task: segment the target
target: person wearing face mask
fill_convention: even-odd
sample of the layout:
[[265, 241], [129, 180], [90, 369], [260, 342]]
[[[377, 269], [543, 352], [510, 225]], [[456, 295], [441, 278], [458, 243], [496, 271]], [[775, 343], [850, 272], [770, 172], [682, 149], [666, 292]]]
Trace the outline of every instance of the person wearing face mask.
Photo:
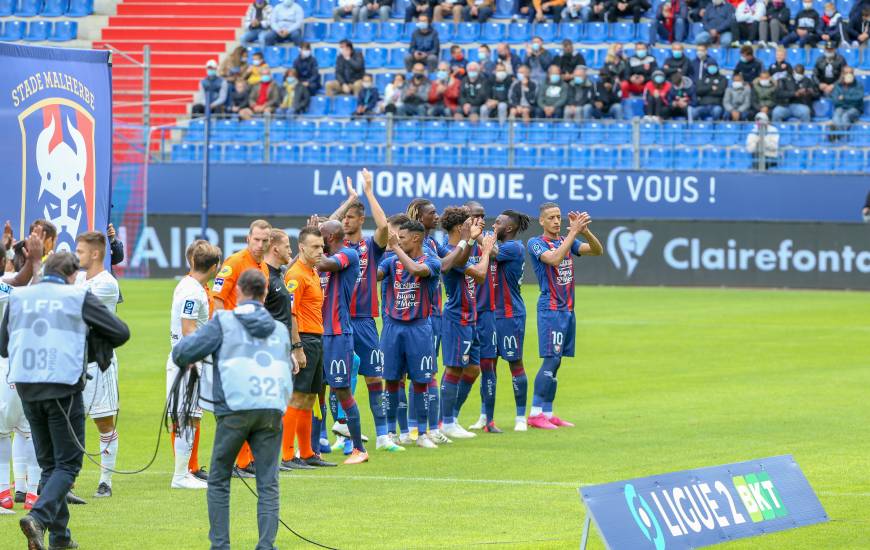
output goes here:
[[548, 71], [548, 75], [546, 81], [539, 86], [537, 102], [538, 107], [536, 116], [540, 118], [561, 118], [568, 100], [569, 88], [567, 84], [562, 80], [561, 73], [558, 66], [552, 64]]
[[339, 54], [336, 59], [335, 66], [335, 79], [326, 83], [326, 92], [328, 96], [333, 96], [338, 94], [357, 95], [362, 87], [362, 80], [365, 74], [365, 62], [361, 51], [355, 48], [350, 40], [344, 39], [339, 44]]
[[459, 109], [459, 104], [460, 88], [462, 81], [461, 74], [450, 72], [448, 62], [439, 62], [436, 78], [431, 84], [428, 99], [428, 116], [433, 117], [441, 116], [448, 117], [452, 117]]
[[385, 87], [383, 112], [389, 114], [397, 114], [402, 107], [406, 85], [405, 77], [403, 73], [399, 73], [394, 76], [394, 80]]
[[509, 90], [513, 83], [513, 78], [507, 72], [503, 63], [498, 63], [495, 67], [494, 75], [490, 80], [490, 97], [487, 101], [481, 108], [481, 117], [485, 120], [489, 118], [493, 112], [497, 113], [499, 122], [502, 124], [506, 123], [509, 107]]
[[844, 132], [848, 130], [849, 126], [857, 120], [862, 114], [864, 107], [864, 103], [863, 99], [864, 93], [863, 87], [856, 84], [855, 79], [854, 70], [850, 67], [845, 67], [842, 72], [842, 76], [840, 82], [836, 84], [831, 95], [834, 106], [834, 110], [832, 122], [834, 129], [840, 132]]
[[490, 88], [488, 79], [481, 73], [479, 63], [473, 62], [467, 65], [467, 73], [460, 86], [459, 110], [454, 117], [459, 118], [466, 117], [476, 121], [481, 113], [481, 108], [490, 98]]
[[310, 93], [306, 87], [302, 84], [295, 69], [291, 68], [285, 72], [283, 84], [284, 91], [282, 100], [279, 109], [275, 112], [279, 115], [284, 115], [288, 116], [304, 114], [307, 111], [310, 104]]
[[234, 49], [232, 53], [220, 63], [218, 75], [232, 83], [243, 78], [241, 78], [242, 73], [247, 70], [248, 64], [247, 65], [248, 49], [244, 46], [239, 46]]
[[776, 48], [775, 59], [768, 69], [768, 71], [774, 79], [783, 78], [779, 75], [783, 74], [792, 75], [792, 66], [786, 61], [787, 55], [786, 49], [783, 47]]
[[262, 33], [268, 30], [269, 26], [272, 9], [271, 5], [265, 0], [255, 0], [248, 8], [243, 23], [244, 28], [246, 29], [240, 40], [241, 44], [251, 44], [259, 41]]
[[252, 86], [249, 93], [249, 107], [255, 115], [271, 114], [280, 106], [281, 100], [281, 91], [279, 86], [272, 81], [271, 69], [264, 68], [261, 72], [260, 82]]
[[811, 111], [814, 103], [822, 95], [812, 75], [805, 73], [805, 68], [801, 63], [794, 67], [793, 78], [796, 84], [796, 89], [794, 102], [804, 105]]
[[488, 20], [493, 14], [495, 10], [495, 0], [468, 0], [468, 5], [462, 8], [462, 20], [466, 22], [471, 22], [476, 21], [482, 24], [487, 22]]
[[636, 46], [634, 53], [628, 60], [628, 66], [625, 72], [625, 80], [621, 81], [621, 86], [624, 99], [634, 95], [643, 95], [646, 86], [653, 74], [658, 68], [656, 60], [647, 50], [646, 44], [639, 42]]
[[263, 48], [274, 45], [277, 43], [292, 42], [298, 47], [302, 42], [304, 19], [305, 16], [302, 7], [293, 0], [282, 0], [280, 4], [274, 5], [270, 20], [270, 30], [261, 35], [261, 39]]
[[772, 118], [774, 122], [781, 122], [791, 119], [795, 119], [801, 122], [809, 122], [811, 118], [811, 110], [810, 106], [800, 101], [800, 99], [797, 95], [798, 89], [798, 82], [792, 77], [791, 73], [777, 73], [782, 75], [776, 82], [776, 89], [774, 97], [775, 101], [775, 105], [772, 112]]
[[835, 85], [839, 80], [844, 69], [847, 65], [845, 59], [837, 52], [836, 45], [832, 42], [828, 42], [825, 46], [824, 55], [817, 60], [814, 69], [814, 75], [821, 91], [826, 95], [831, 95]]
[[692, 63], [685, 54], [684, 48], [682, 44], [678, 43], [673, 45], [670, 56], [665, 59], [662, 68], [667, 78], [670, 78], [675, 72], [679, 71], [684, 75], [692, 77]]
[[767, 9], [766, 18], [761, 21], [759, 30], [762, 44], [766, 42], [768, 47], [776, 47], [779, 43], [788, 33], [791, 15], [790, 9], [786, 4], [784, 0], [772, 0]]
[[359, 13], [359, 20], [364, 22], [373, 17], [378, 16], [381, 23], [387, 22], [390, 18], [393, 4], [393, 0], [364, 0], [364, 1]]
[[728, 46], [731, 42], [732, 38], [731, 29], [734, 22], [734, 10], [733, 6], [724, 0], [711, 0], [704, 10], [701, 20], [703, 30], [696, 35], [695, 40], [695, 44], [702, 44], [706, 45], [710, 44]]
[[549, 67], [553, 62], [551, 53], [546, 50], [542, 38], [535, 36], [527, 47], [526, 64], [531, 68], [531, 79], [539, 83], [546, 79], [547, 72]]
[[201, 115], [205, 113], [205, 104], [208, 102], [211, 114], [222, 114], [225, 109], [229, 92], [229, 87], [227, 81], [217, 75], [218, 63], [214, 60], [209, 60], [206, 64], [206, 77], [200, 81], [199, 94], [200, 101], [192, 106], [192, 115]]
[[484, 44], [479, 47], [477, 54], [477, 60], [484, 75], [491, 79], [495, 70], [496, 62], [492, 60], [492, 54], [490, 48]]
[[449, 72], [457, 72], [461, 75], [464, 75], [469, 61], [465, 57], [463, 49], [457, 45], [453, 45], [450, 47]]
[[229, 94], [228, 107], [229, 112], [236, 114], [242, 120], [248, 120], [253, 116], [253, 112], [249, 107], [249, 88], [244, 79], [237, 79], [233, 87]]
[[340, 22], [343, 17], [350, 16], [352, 24], [355, 24], [359, 21], [361, 8], [362, 8], [362, 0], [337, 0], [336, 6], [333, 10], [333, 20], [336, 22]]
[[586, 66], [586, 61], [582, 53], [574, 52], [573, 42], [569, 39], [564, 39], [562, 43], [562, 53], [553, 60], [553, 64], [558, 65], [564, 80], [569, 83], [572, 81], [574, 71], [577, 66]]
[[764, 71], [760, 75], [752, 84], [752, 113], [762, 112], [770, 115], [775, 105], [775, 97], [776, 87], [768, 72]]
[[733, 77], [731, 86], [725, 92], [723, 99], [723, 109], [727, 118], [735, 122], [749, 120], [752, 103], [752, 92], [751, 87], [746, 85], [741, 74], [737, 73]]
[[686, 37], [688, 21], [688, 6], [685, 0], [669, 0], [661, 3], [658, 8], [654, 24], [650, 27], [650, 44], [654, 45], [659, 42], [672, 43], [679, 43], [684, 41]]
[[602, 69], [599, 73], [599, 79], [594, 88], [594, 95], [592, 103], [592, 107], [589, 111], [589, 116], [595, 119], [612, 118], [616, 120], [622, 120], [621, 92], [617, 83], [616, 76], [606, 69]]
[[631, 18], [635, 24], [639, 23], [642, 15], [652, 7], [650, 3], [645, 0], [614, 0], [610, 5], [606, 18], [607, 22], [615, 23], [621, 18]]
[[518, 56], [514, 55], [507, 43], [499, 43], [496, 48], [497, 61], [505, 66], [505, 69], [509, 75], [514, 77], [518, 74], [518, 70], [521, 63]]
[[845, 27], [845, 21], [842, 15], [837, 12], [835, 5], [831, 2], [827, 2], [824, 6], [824, 10], [821, 17], [821, 23], [819, 29], [819, 33], [822, 40], [827, 42], [829, 41], [847, 46], [847, 35]]
[[853, 46], [857, 47], [866, 45], [870, 39], [870, 5], [866, 5], [851, 17], [847, 29], [847, 35], [853, 42]]
[[731, 46], [735, 47], [739, 41], [743, 40], [745, 46], [754, 43], [759, 39], [760, 24], [766, 18], [766, 5], [764, 0], [743, 0], [735, 7], [735, 21], [732, 27], [732, 33], [734, 42]]
[[667, 78], [671, 84], [671, 88], [668, 94], [668, 108], [666, 112], [666, 117], [670, 119], [687, 119], [691, 122], [697, 100], [695, 86], [694, 82], [679, 71], [677, 71]]
[[720, 73], [718, 65], [714, 62], [706, 66], [706, 74], [698, 81], [697, 88], [697, 105], [693, 110], [693, 120], [720, 120], [723, 115], [723, 99], [728, 88], [728, 80]]
[[528, 122], [537, 109], [537, 101], [538, 85], [530, 78], [530, 68], [526, 65], [521, 65], [518, 70], [516, 78], [509, 91], [510, 118], [521, 117], [524, 121]]
[[761, 62], [755, 58], [752, 46], [745, 45], [740, 48], [740, 60], [736, 65], [734, 69], [734, 73], [740, 73], [744, 81], [750, 83], [757, 79], [763, 69]]
[[433, 71], [437, 65], [440, 48], [440, 42], [438, 34], [429, 24], [429, 17], [423, 13], [418, 16], [417, 29], [413, 32], [409, 46], [409, 52], [404, 59], [406, 70], [411, 71], [411, 67], [416, 63], [424, 63], [428, 70]]
[[371, 74], [366, 74], [362, 80], [362, 86], [357, 96], [357, 105], [354, 112], [354, 116], [365, 116], [375, 114], [380, 100], [379, 90], [374, 85], [374, 81]]
[[776, 127], [769, 124], [769, 118], [766, 113], [760, 112], [755, 116], [755, 124], [751, 132], [747, 135], [746, 142], [746, 151], [750, 153], [753, 157], [753, 165], [756, 170], [769, 169], [776, 166], [778, 157], [779, 134]]
[[575, 68], [572, 74], [568, 94], [568, 100], [564, 112], [564, 116], [566, 120], [573, 120], [578, 122], [591, 117], [593, 106], [592, 104], [595, 97], [595, 84], [588, 78], [586, 66], [580, 65]]
[[415, 63], [412, 69], [412, 77], [406, 86], [403, 98], [403, 103], [402, 107], [399, 111], [399, 116], [425, 116], [427, 112], [429, 95], [431, 84], [427, 76], [423, 63]]
[[813, 0], [804, 0], [802, 4], [802, 9], [795, 15], [795, 21], [794, 30], [785, 37], [782, 42], [783, 46], [788, 47], [796, 43], [802, 47], [808, 46], [813, 47], [817, 44], [820, 39], [817, 32], [820, 25], [820, 14], [815, 10]]
[[263, 54], [259, 52], [255, 52], [251, 57], [251, 64], [246, 67], [245, 71], [241, 73], [241, 77], [246, 80], [248, 85], [252, 86], [260, 82], [261, 69], [266, 68], [266, 69], [271, 68], [265, 63]]
[[[609, 45], [605, 56], [602, 70], [606, 70], [618, 80], [627, 77], [629, 66], [628, 61], [623, 52], [623, 46], [617, 43]], [[627, 47], [631, 45], [626, 44]]]
[[659, 121], [663, 120], [667, 116], [669, 109], [669, 95], [672, 85], [666, 78], [664, 72], [660, 70], [655, 70], [651, 80], [645, 85], [643, 94], [645, 119]]
[[299, 55], [293, 62], [292, 66], [295, 70], [301, 85], [307, 88], [310, 95], [315, 95], [321, 90], [321, 76], [319, 72], [319, 67], [315, 57], [312, 54], [311, 44], [305, 41], [300, 48]]

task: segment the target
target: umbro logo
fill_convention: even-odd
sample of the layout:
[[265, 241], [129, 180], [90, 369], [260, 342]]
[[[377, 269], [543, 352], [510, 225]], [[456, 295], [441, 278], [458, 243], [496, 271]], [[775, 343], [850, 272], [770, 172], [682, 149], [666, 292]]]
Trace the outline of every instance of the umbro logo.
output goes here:
[[607, 249], [611, 260], [617, 269], [625, 272], [626, 278], [630, 278], [637, 266], [640, 258], [645, 252], [653, 236], [651, 232], [643, 229], [631, 232], [626, 226], [616, 226], [609, 234], [607, 241]]

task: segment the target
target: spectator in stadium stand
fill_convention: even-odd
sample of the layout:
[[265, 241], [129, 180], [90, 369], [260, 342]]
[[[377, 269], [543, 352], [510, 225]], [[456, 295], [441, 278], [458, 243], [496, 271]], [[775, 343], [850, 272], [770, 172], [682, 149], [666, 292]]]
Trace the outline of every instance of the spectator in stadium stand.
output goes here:
[[824, 53], [816, 62], [814, 69], [814, 75], [821, 91], [825, 95], [831, 95], [835, 85], [839, 81], [844, 69], [847, 65], [843, 56], [838, 53], [836, 44], [833, 42], [826, 42]]
[[718, 65], [714, 61], [706, 66], [706, 74], [697, 81], [697, 105], [694, 111], [693, 120], [711, 120], [716, 121], [721, 119], [724, 113], [723, 104], [723, 99], [728, 87], [728, 79], [720, 73]]
[[611, 118], [618, 120], [622, 119], [621, 92], [619, 88], [616, 76], [606, 69], [602, 69], [599, 73], [599, 79], [595, 86], [595, 93], [590, 114], [593, 119]]
[[240, 45], [235, 48], [220, 64], [218, 75], [233, 84], [243, 73], [248, 68], [247, 59], [247, 55], [248, 51], [246, 47]]
[[272, 9], [271, 5], [265, 0], [254, 0], [254, 2], [249, 6], [244, 19], [243, 24], [245, 31], [241, 38], [241, 42], [245, 44], [260, 43], [262, 34], [269, 29], [270, 20]]
[[297, 77], [302, 85], [306, 87], [311, 96], [315, 95], [321, 90], [321, 76], [319, 72], [319, 67], [316, 59], [312, 54], [311, 44], [305, 41], [301, 46], [298, 57], [293, 61], [293, 67], [296, 71]]
[[695, 40], [696, 44], [729, 46], [732, 41], [732, 34], [731, 30], [735, 20], [734, 6], [724, 0], [712, 0], [703, 10], [702, 23], [703, 30], [696, 35]]
[[741, 74], [737, 73], [733, 75], [731, 85], [725, 92], [723, 99], [723, 110], [725, 111], [726, 117], [733, 121], [744, 121], [749, 120], [752, 106], [752, 92], [751, 87], [745, 83]]
[[796, 83], [797, 89], [793, 102], [805, 105], [811, 114], [813, 104], [822, 95], [811, 73], [806, 75], [804, 65], [799, 64], [795, 66], [792, 76]]
[[309, 90], [299, 78], [298, 73], [295, 68], [290, 67], [285, 73], [283, 85], [284, 90], [283, 97], [277, 113], [283, 115], [297, 115], [306, 113], [310, 104], [311, 94]]
[[862, 13], [865, 7], [870, 7], [870, 0], [860, 0], [852, 4], [849, 13], [849, 19], [851, 20], [855, 17]]
[[[756, 43], [759, 39], [760, 24], [766, 16], [766, 5], [764, 0], [742, 0], [735, 8], [735, 19], [732, 29], [732, 33], [733, 41], [738, 43], [742, 41], [746, 44]], [[766, 36], [762, 36], [761, 39], [766, 42]], [[765, 31], [768, 29], [765, 25]]]
[[431, 82], [428, 100], [427, 115], [433, 117], [452, 117], [459, 109], [460, 88], [462, 83], [463, 75], [457, 70], [451, 71], [448, 63], [444, 61], [439, 63], [435, 79]]
[[387, 85], [385, 89], [383, 109], [384, 113], [391, 114], [396, 114], [400, 111], [403, 104], [403, 100], [406, 80], [404, 73], [397, 73], [394, 77], [392, 82]]
[[602, 68], [607, 70], [616, 78], [621, 80], [628, 70], [629, 65], [627, 60], [623, 53], [623, 45], [616, 43], [610, 45], [607, 50]]
[[337, 57], [335, 65], [335, 79], [326, 83], [326, 94], [331, 97], [338, 94], [353, 95], [358, 94], [362, 86], [362, 80], [365, 73], [365, 63], [362, 52], [363, 51], [355, 49], [350, 40], [344, 39], [339, 44], [339, 54]]
[[406, 70], [410, 71], [415, 63], [424, 63], [430, 72], [436, 68], [440, 51], [440, 43], [437, 31], [432, 28], [430, 24], [428, 15], [421, 14], [416, 24], [417, 28], [413, 33], [410, 41], [409, 52], [404, 59]]
[[455, 118], [467, 117], [475, 121], [479, 119], [481, 107], [490, 99], [490, 90], [489, 81], [480, 71], [479, 63], [474, 62], [467, 64], [467, 73], [461, 84], [460, 89], [459, 105], [460, 109]]
[[461, 22], [462, 12], [462, 8], [465, 4], [465, 0], [432, 0], [432, 22], [442, 22], [447, 17], [453, 16], [454, 25]]
[[[765, 168], [769, 169], [776, 166], [778, 157], [779, 134], [777, 128], [769, 123], [769, 118], [766, 113], [760, 112], [755, 115], [755, 124], [746, 139], [746, 151], [752, 155], [753, 159], [753, 165], [756, 170], [760, 170], [762, 156], [765, 160]], [[760, 138], [764, 132], [764, 140]]]
[[537, 83], [531, 79], [529, 66], [524, 64], [518, 68], [517, 78], [514, 82], [509, 91], [510, 118], [521, 117], [524, 121], [528, 122], [535, 113], [537, 108]]
[[654, 57], [648, 53], [646, 44], [638, 42], [632, 56], [628, 58], [628, 66], [623, 75], [624, 80], [621, 83], [623, 98], [627, 98], [633, 95], [644, 95], [645, 89], [651, 78], [653, 73], [658, 69], [657, 63]]
[[569, 87], [568, 98], [565, 108], [564, 115], [566, 120], [573, 120], [578, 122], [591, 117], [592, 105], [596, 92], [594, 83], [588, 78], [587, 69], [584, 65], [578, 65], [574, 70], [571, 76], [571, 82]]
[[365, 22], [377, 15], [382, 23], [390, 20], [393, 0], [385, 0], [367, 1], [363, 0], [363, 4], [360, 10], [359, 20]]
[[250, 87], [260, 82], [261, 74], [261, 69], [264, 68], [269, 69], [269, 65], [265, 63], [263, 54], [260, 52], [255, 52], [252, 56], [252, 63], [247, 66], [242, 76], [247, 82]]
[[251, 87], [249, 95], [249, 108], [253, 111], [254, 115], [261, 115], [274, 113], [281, 103], [281, 89], [279, 85], [273, 81], [271, 73], [269, 69], [262, 69], [260, 82]]
[[562, 40], [562, 53], [554, 58], [553, 63], [559, 67], [564, 80], [569, 84], [572, 80], [574, 71], [577, 66], [586, 65], [586, 61], [582, 53], [574, 51], [573, 42], [569, 39]]
[[466, 22], [478, 22], [482, 24], [487, 22], [489, 18], [491, 18], [495, 10], [495, 0], [468, 0], [468, 5], [462, 8], [462, 20]]
[[785, 0], [772, 0], [767, 7], [766, 17], [761, 21], [759, 33], [763, 40], [767, 40], [767, 47], [776, 47], [784, 37], [788, 35], [791, 16], [789, 7], [786, 5]]
[[343, 17], [350, 16], [352, 24], [356, 24], [358, 22], [362, 5], [362, 0], [337, 0], [336, 6], [333, 10], [333, 20], [336, 22], [340, 22]]
[[833, 2], [827, 2], [824, 6], [821, 18], [820, 33], [820, 38], [824, 41], [831, 41], [838, 44], [842, 44], [844, 47], [848, 45], [846, 29], [846, 22], [842, 14], [838, 12]]
[[695, 58], [690, 61], [691, 65], [691, 69], [688, 74], [693, 80], [697, 82], [702, 78], [707, 75], [707, 67], [714, 64], [718, 67], [718, 63], [713, 58], [708, 55], [707, 46], [702, 44], [702, 45], [697, 46]]
[[563, 118], [564, 108], [567, 103], [569, 90], [568, 85], [562, 80], [560, 71], [558, 65], [550, 65], [547, 81], [539, 85], [537, 103], [538, 107], [537, 116], [541, 118]]
[[497, 57], [497, 61], [505, 65], [505, 69], [509, 75], [515, 77], [518, 73], [518, 69], [521, 64], [519, 57], [514, 55], [507, 43], [499, 43], [496, 48]]
[[592, 9], [592, 0], [567, 0], [564, 8], [561, 13], [561, 20], [564, 22], [588, 22]]
[[270, 20], [270, 28], [262, 37], [263, 46], [271, 46], [277, 43], [292, 42], [297, 46], [301, 45], [302, 41], [304, 20], [305, 15], [302, 7], [293, 0], [282, 0], [280, 4], [274, 5]]
[[775, 54], [775, 61], [769, 66], [768, 71], [775, 80], [782, 77], [776, 76], [781, 73], [785, 73], [791, 75], [792, 71], [792, 66], [786, 61], [787, 53], [785, 47], [777, 47]]
[[503, 63], [497, 63], [495, 69], [494, 74], [490, 80], [490, 97], [487, 101], [481, 108], [481, 117], [485, 120], [489, 118], [493, 113], [497, 114], [499, 122], [503, 124], [506, 122], [509, 109], [509, 91], [514, 79], [507, 72]]
[[643, 94], [644, 102], [644, 110], [645, 118], [660, 121], [667, 117], [669, 108], [669, 95], [671, 88], [671, 83], [667, 80], [663, 71], [659, 70], [655, 70], [650, 81], [645, 85]]
[[494, 75], [496, 63], [492, 58], [492, 54], [489, 46], [482, 44], [478, 49], [478, 62], [484, 75], [491, 79]]
[[709, 0], [685, 0], [688, 8], [688, 21], [691, 23], [701, 23], [704, 10], [709, 3]]
[[774, 101], [774, 105], [771, 115], [773, 122], [779, 122], [784, 121], [790, 118], [795, 118], [802, 122], [810, 122], [810, 110], [807, 106], [795, 101], [795, 97], [797, 90], [797, 84], [789, 72], [782, 71], [772, 76], [775, 84]]
[[746, 83], [751, 83], [755, 81], [761, 73], [763, 69], [762, 63], [755, 58], [753, 47], [749, 45], [745, 45], [740, 48], [740, 60], [736, 65], [734, 69], [735, 74], [740, 73]]
[[[836, 84], [831, 95], [833, 101], [834, 109], [832, 122], [834, 129], [840, 132], [845, 132], [849, 127], [853, 123], [859, 118], [863, 111], [864, 105], [863, 99], [864, 95], [863, 87], [857, 84], [855, 81], [854, 69], [850, 67], [845, 67], [842, 72], [840, 83]], [[841, 137], [834, 135], [835, 138]]]
[[860, 11], [851, 17], [849, 23], [847, 30], [848, 37], [852, 41], [854, 46], [865, 46], [870, 38], [870, 5], [867, 5]]
[[205, 113], [205, 105], [207, 101], [210, 106], [210, 112], [213, 114], [222, 114], [225, 110], [228, 94], [228, 83], [217, 75], [218, 67], [216, 60], [209, 60], [206, 64], [206, 77], [201, 80], [199, 87], [199, 96], [202, 102], [193, 105], [192, 110], [192, 115], [200, 115]]
[[409, 24], [414, 18], [418, 18], [425, 14], [427, 18], [427, 22], [430, 21], [433, 16], [433, 3], [429, 0], [410, 0], [406, 6], [404, 22]]
[[535, 36], [527, 46], [526, 51], [527, 54], [525, 64], [529, 66], [531, 72], [530, 75], [531, 79], [537, 83], [541, 83], [546, 77], [549, 68], [553, 61], [551, 53], [545, 49], [542, 38]]
[[464, 75], [468, 61], [465, 57], [463, 49], [457, 45], [451, 45], [450, 50], [449, 68], [451, 72], [459, 70], [460, 74]]
[[427, 77], [425, 68], [422, 63], [415, 63], [412, 69], [412, 78], [407, 84], [403, 96], [403, 105], [399, 113], [402, 116], [425, 116], [427, 113], [429, 93], [431, 84]]
[[614, 23], [623, 18], [631, 18], [635, 24], [639, 23], [641, 18], [645, 12], [652, 7], [646, 0], [613, 0], [607, 13], [606, 20], [609, 22]]
[[609, 6], [608, 0], [591, 0], [591, 10], [586, 21], [587, 22], [605, 22]]
[[662, 2], [658, 7], [654, 23], [650, 28], [650, 44], [654, 45], [661, 42], [670, 43], [679, 43], [684, 41], [686, 37], [688, 21], [688, 8], [684, 0], [673, 0]]
[[559, 24], [561, 21], [561, 15], [565, 5], [566, 5], [566, 0], [533, 0], [534, 18], [529, 20], [529, 22], [540, 23], [546, 22], [548, 17], [552, 19], [554, 23]]
[[692, 73], [692, 63], [685, 54], [684, 47], [682, 44], [678, 43], [673, 45], [670, 56], [665, 59], [662, 68], [665, 73], [666, 77], [670, 78], [675, 72], [680, 71], [684, 75], [689, 77], [695, 79]]
[[752, 112], [757, 113], [762, 112], [770, 116], [775, 105], [775, 97], [776, 87], [768, 72], [764, 71], [753, 83], [752, 88]]
[[666, 76], [671, 84], [671, 89], [668, 96], [668, 101], [669, 105], [667, 113], [667, 118], [671, 119], [684, 118], [691, 120], [692, 109], [696, 106], [696, 93], [693, 81], [678, 70], [670, 76]]
[[242, 120], [248, 120], [253, 116], [253, 112], [249, 107], [249, 100], [250, 90], [245, 80], [239, 79], [234, 83], [232, 91], [229, 94], [228, 109], [231, 114], [236, 114]]
[[813, 0], [804, 0], [802, 6], [804, 7], [795, 15], [795, 25], [793, 30], [783, 39], [782, 44], [787, 47], [796, 43], [803, 48], [807, 46], [814, 47], [820, 39], [817, 33], [820, 24], [820, 16], [814, 7]]
[[355, 116], [361, 116], [370, 115], [375, 113], [380, 100], [379, 91], [374, 85], [372, 74], [366, 74], [363, 78], [362, 87], [359, 92], [357, 98], [357, 105], [354, 112]]

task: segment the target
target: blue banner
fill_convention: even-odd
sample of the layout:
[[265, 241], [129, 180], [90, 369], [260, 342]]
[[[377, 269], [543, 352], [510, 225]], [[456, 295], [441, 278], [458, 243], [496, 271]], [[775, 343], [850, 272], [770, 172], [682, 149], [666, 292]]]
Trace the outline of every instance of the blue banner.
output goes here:
[[612, 550], [644, 550], [688, 549], [828, 521], [828, 516], [794, 459], [789, 455], [739, 463], [685, 471], [581, 488], [582, 497], [608, 548]]
[[105, 231], [110, 208], [112, 151], [111, 80], [108, 52], [38, 47], [0, 43], [0, 90], [5, 100], [0, 101], [0, 158], [5, 170], [3, 199], [0, 203], [0, 220], [10, 220], [17, 235], [20, 239], [34, 220], [42, 218], [51, 221], [58, 229], [57, 250], [75, 250], [75, 237], [80, 233], [91, 230]]
[[[572, 170], [514, 170], [371, 166], [375, 176], [375, 191], [387, 213], [403, 212], [414, 197], [430, 198], [439, 208], [473, 199], [482, 202], [490, 214], [510, 208], [536, 214], [539, 204], [550, 200], [573, 209], [586, 210], [597, 219], [656, 219], [861, 222], [860, 211], [870, 184], [863, 176], [845, 176], [710, 172], [594, 171]], [[330, 214], [346, 196], [345, 177], [355, 177], [359, 189], [358, 168], [321, 165], [215, 164], [210, 169], [209, 212], [214, 214], [277, 215]], [[149, 212], [164, 214], [198, 214], [201, 202], [201, 164], [164, 163], [149, 167]]]

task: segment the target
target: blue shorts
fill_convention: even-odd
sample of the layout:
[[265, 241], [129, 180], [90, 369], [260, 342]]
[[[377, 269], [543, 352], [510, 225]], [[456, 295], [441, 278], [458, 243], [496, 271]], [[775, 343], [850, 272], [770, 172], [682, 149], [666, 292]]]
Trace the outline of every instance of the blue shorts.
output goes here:
[[576, 321], [574, 312], [562, 311], [549, 311], [538, 311], [537, 317], [538, 321], [539, 353], [541, 358], [556, 357], [574, 357], [575, 343]]
[[405, 323], [385, 317], [380, 340], [380, 344], [384, 359], [384, 376], [386, 380], [396, 381], [401, 379], [403, 375], [408, 375], [412, 382], [427, 383], [434, 378], [437, 371], [437, 366], [434, 357], [432, 326], [426, 318]]
[[494, 311], [486, 311], [479, 313], [476, 326], [480, 349], [480, 357], [483, 359], [492, 359], [497, 358], [496, 325]]
[[523, 347], [525, 328], [525, 316], [520, 316], [516, 317], [495, 319], [496, 327], [498, 353], [500, 357], [509, 362], [514, 362], [522, 360], [523, 356]]
[[354, 348], [354, 339], [353, 334], [344, 334], [340, 335], [323, 335], [323, 368], [325, 381], [331, 388], [345, 388], [350, 387], [352, 372]]
[[468, 325], [464, 326], [457, 322], [444, 318], [442, 325], [442, 338], [443, 364], [447, 367], [454, 367], [461, 368], [480, 364], [480, 346], [477, 337], [475, 325]]
[[377, 330], [374, 318], [351, 318], [351, 325], [353, 329], [354, 347], [354, 351], [360, 360], [359, 374], [368, 377], [383, 377], [383, 355], [380, 350]]
[[433, 336], [434, 338], [434, 356], [436, 356], [440, 353], [442, 334], [443, 317], [434, 315], [429, 317]]

